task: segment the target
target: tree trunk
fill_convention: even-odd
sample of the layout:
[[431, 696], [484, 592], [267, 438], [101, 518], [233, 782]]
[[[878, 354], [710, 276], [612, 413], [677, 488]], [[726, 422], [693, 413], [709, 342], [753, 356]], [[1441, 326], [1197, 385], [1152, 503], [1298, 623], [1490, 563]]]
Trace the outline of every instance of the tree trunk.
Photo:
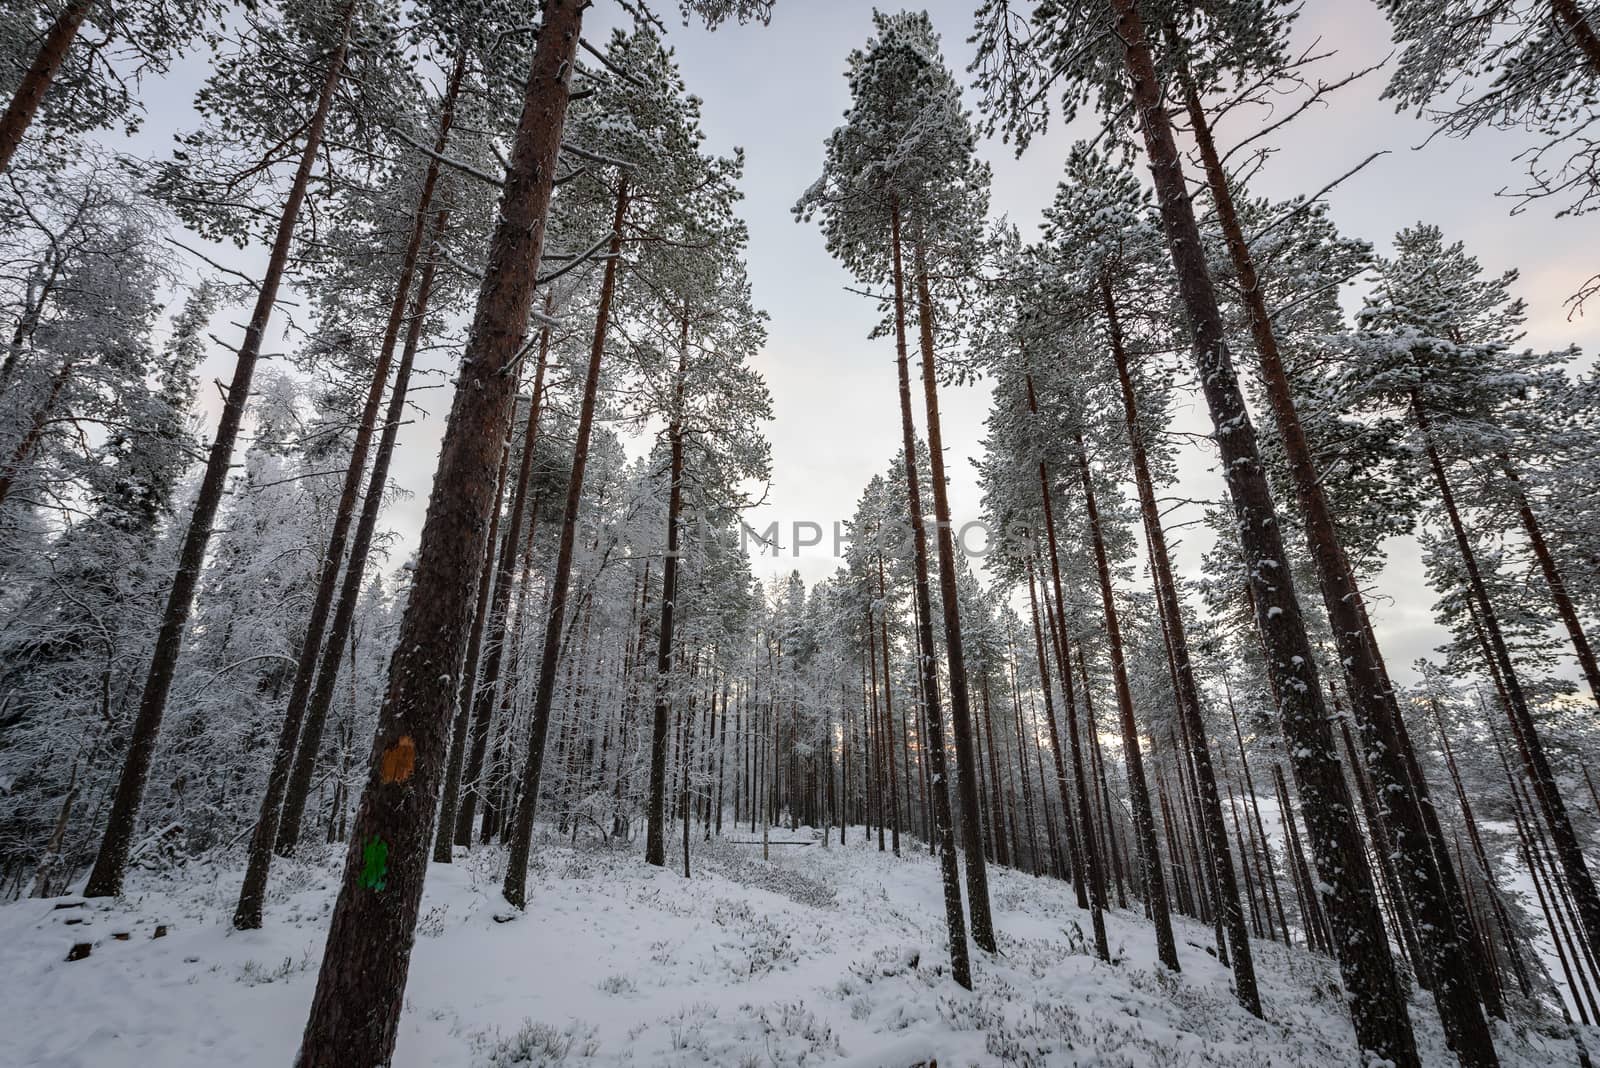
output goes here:
[[898, 857], [900, 853], [901, 820], [892, 700], [892, 677], [890, 669], [890, 650], [887, 628], [888, 606], [883, 556], [880, 549], [878, 556], [880, 598], [883, 607], [878, 621], [884, 685], [882, 709], [882, 721], [887, 733], [885, 753], [888, 769], [887, 791], [890, 800], [891, 846], [893, 854]]
[[4, 173], [75, 40], [85, 19], [94, 6], [94, 0], [73, 0], [60, 13], [47, 31], [34, 58], [20, 81], [11, 101], [0, 120], [0, 173]]
[[496, 488], [490, 512], [490, 526], [485, 542], [471, 627], [463, 661], [448, 758], [442, 791], [441, 807], [436, 829], [433, 859], [439, 863], [451, 863], [455, 844], [470, 846], [471, 821], [467, 821], [464, 842], [457, 821], [458, 807], [469, 728], [478, 674], [478, 667], [489, 602], [495, 579], [496, 553], [501, 544], [499, 527], [510, 456], [508, 442], [502, 450], [496, 481]]
[[1467, 575], [1469, 590], [1508, 700], [1506, 709], [1527, 763], [1534, 792], [1554, 840], [1555, 852], [1573, 893], [1584, 938], [1591, 944], [1600, 944], [1600, 899], [1548, 761], [1519, 680], [1452, 491], [1447, 471], [1432, 438], [1430, 418], [1419, 397], [1414, 394], [1411, 407]]
[[480, 678], [473, 685], [471, 726], [463, 779], [466, 789], [459, 799], [454, 838], [458, 844], [469, 844], [476, 805], [481, 795], [481, 779], [488, 735], [508, 643], [507, 615], [523, 547], [523, 530], [527, 509], [527, 498], [542, 412], [542, 403], [551, 334], [548, 318], [554, 303], [547, 295], [545, 321], [541, 324], [538, 355], [517, 480], [513, 487], [510, 520], [500, 554], [487, 619], [483, 649], [486, 653]]
[[[674, 396], [674, 410], [669, 428], [670, 456], [670, 485], [663, 573], [663, 593], [660, 612], [647, 822], [646, 862], [658, 866], [665, 865], [664, 799], [665, 795], [668, 720], [672, 709], [671, 670], [676, 603], [679, 541], [678, 522], [681, 511], [684, 450], [683, 411], [686, 365], [689, 341], [689, 317], [685, 308]], [[687, 815], [685, 821], [685, 877], [688, 877]], [[688, 774], [685, 762], [683, 790], [687, 799]]]
[[990, 796], [990, 810], [996, 862], [1003, 866], [1012, 866], [1012, 858], [1009, 847], [1000, 775], [1000, 763], [991, 708], [990, 689], [990, 665], [986, 663], [983, 667], [981, 690], [983, 717], [983, 727], [987, 734], [987, 752], [989, 767], [989, 780], [992, 785]]
[[1192, 127], [1251, 326], [1262, 375], [1304, 519], [1309, 553], [1316, 565], [1328, 619], [1350, 686], [1351, 702], [1363, 731], [1368, 769], [1375, 779], [1380, 811], [1401, 862], [1396, 866], [1419, 927], [1437, 1008], [1453, 1049], [1469, 1068], [1486, 1068], [1499, 1063], [1473, 978], [1486, 970], [1476, 956], [1470, 932], [1461, 930], [1445, 882], [1448, 860], [1436, 854], [1419, 804], [1424, 783], [1413, 783], [1404, 759], [1398, 709], [1376, 663], [1377, 644], [1362, 611], [1360, 590], [1337, 535], [1337, 528], [1296, 409], [1262, 288], [1197, 88], [1180, 60], [1179, 77]]
[[1571, 598], [1560, 570], [1546, 542], [1540, 525], [1528, 499], [1525, 488], [1508, 454], [1503, 452], [1497, 457], [1507, 480], [1511, 483], [1519, 517], [1551, 594], [1552, 600], [1572, 643], [1575, 655], [1594, 700], [1600, 705], [1600, 668]]
[[[310, 785], [310, 774], [295, 782], [298, 803], [285, 807], [285, 796], [327, 624], [367, 458], [399, 334], [411, 296], [413, 276], [430, 216], [430, 207], [440, 165], [435, 158], [426, 167], [385, 328], [350, 455], [327, 546], [322, 559], [311, 609], [302, 636], [291, 691], [249, 849], [247, 868], [233, 920], [235, 929], [259, 929], [274, 844], [282, 855], [291, 853], [298, 838], [299, 824]], [[445, 152], [457, 95], [466, 65], [466, 49], [460, 49], [449, 78], [435, 140], [435, 153]], [[280, 815], [294, 817], [280, 825]]]
[[962, 987], [972, 988], [949, 792], [933, 638], [928, 567], [928, 541], [923, 517], [911, 399], [905, 320], [905, 290], [901, 243], [899, 203], [893, 207], [891, 242], [898, 379], [904, 456], [907, 477], [908, 513], [914, 536], [916, 610], [919, 636], [919, 671], [924, 719], [927, 728], [933, 798], [934, 834], [938, 840], [950, 947], [952, 976]]
[[[366, 572], [366, 564], [377, 527], [399, 428], [404, 419], [404, 405], [431, 288], [434, 262], [424, 267], [424, 275], [389, 405], [385, 427], [374, 461], [333, 618], [316, 677], [286, 793], [276, 848], [283, 856], [292, 853], [297, 844], [327, 718], [333, 702], [341, 658], [355, 626]], [[435, 232], [441, 235], [449, 216], [443, 210], [436, 220]], [[497, 495], [490, 508], [499, 506]], [[503, 448], [499, 467], [505, 464]], [[496, 493], [503, 489], [497, 480]]]
[[1158, 957], [1163, 964], [1174, 972], [1180, 970], [1167, 904], [1167, 898], [1132, 697], [1124, 661], [1121, 632], [1093, 482], [1082, 437], [1075, 432], [1076, 456], [1086, 513], [1086, 521], [1094, 553], [1114, 684], [1119, 706], [1125, 765], [1136, 832], [1144, 865], [1144, 890], [1155, 928]]
[[1576, 0], [1551, 0], [1551, 8], [1557, 18], [1566, 29], [1582, 55], [1591, 78], [1600, 78], [1600, 37], [1589, 23]]
[[50, 387], [44, 399], [35, 409], [27, 430], [13, 451], [4, 468], [0, 470], [0, 508], [2, 508], [22, 471], [23, 465], [42, 439], [54, 408], [71, 376], [76, 361], [75, 357], [68, 356], [52, 378]]
[[988, 888], [978, 785], [979, 772], [973, 746], [973, 729], [961, 628], [953, 527], [948, 499], [937, 388], [933, 328], [933, 308], [929, 290], [925, 243], [917, 239], [913, 244], [923, 384], [939, 563], [939, 576], [948, 665], [952, 728], [956, 752], [963, 841], [966, 855], [968, 902], [973, 940], [983, 951], [997, 952]]
[[[1032, 563], [1028, 562], [1029, 590], [1038, 659], [1052, 746], [1055, 756], [1058, 785], [1064, 821], [1069, 829], [1069, 847], [1074, 855], [1074, 872], [1079, 908], [1090, 907], [1092, 931], [1097, 955], [1104, 961], [1110, 961], [1108, 939], [1105, 928], [1106, 888], [1100, 853], [1095, 841], [1091, 800], [1069, 661], [1065, 660], [1059, 644], [1055, 643], [1055, 654], [1063, 691], [1077, 793], [1078, 833], [1073, 837], [1071, 829], [1074, 807], [1069, 800], [1065, 771], [1051, 705], [1049, 668], [1041, 631]], [[1045, 523], [1051, 531], [1050, 537], [1053, 573], [1056, 568], [1053, 531], [1047, 493]]]
[[1474, 812], [1463, 784], [1437, 702], [1430, 701], [1460, 811], [1467, 828], [1475, 859], [1479, 867], [1506, 953], [1524, 996], [1530, 996], [1531, 981], [1508, 913], [1504, 905], [1495, 872], [1480, 834]]
[[541, 253], [581, 22], [580, 0], [544, 0], [540, 31], [475, 319], [466, 349], [413, 575], [412, 591], [391, 660], [390, 682], [373, 745], [373, 763], [354, 823], [351, 846], [297, 1065], [306, 1068], [388, 1063], [393, 1053], [437, 802], [453, 703], [493, 491], [488, 473], [494, 469], [512, 412], [516, 382], [503, 372], [521, 347]]
[[1401, 987], [1386, 939], [1370, 872], [1329, 727], [1312, 652], [1288, 569], [1276, 511], [1256, 444], [1255, 433], [1227, 348], [1226, 334], [1153, 59], [1136, 0], [1109, 0], [1109, 29], [1123, 42], [1126, 67], [1179, 287], [1194, 336], [1199, 376], [1213, 423], [1254, 592], [1257, 625], [1270, 652], [1269, 669], [1279, 680], [1283, 727], [1307, 816], [1308, 828], [1337, 931], [1337, 951], [1360, 1046], [1367, 1054], [1391, 1059], [1398, 1068], [1416, 1068], [1419, 1062]]
[[[587, 368], [554, 574], [548, 597], [548, 613], [539, 673], [535, 687], [527, 754], [516, 812], [504, 889], [505, 900], [520, 910], [525, 904], [527, 871], [535, 813], [562, 642], [562, 634], [585, 473], [597, 399], [601, 366], [616, 283], [616, 275], [629, 203], [628, 177], [626, 173], [620, 178], [612, 233], [597, 310], [594, 337]], [[663, 595], [664, 604], [672, 599], [670, 590]], [[569, 0], [547, 0], [549, 4]]]
[[89, 897], [119, 895], [145, 784], [216, 515], [224, 490], [263, 338], [289, 258], [293, 238], [337, 87], [343, 75], [355, 8], [353, 1], [344, 8], [337, 41], [330, 53], [295, 175], [281, 212], [267, 266], [237, 360], [162, 616], [145, 684], [99, 854], [84, 892]]
[[[1157, 598], [1163, 605], [1179, 707], [1190, 743], [1203, 824], [1216, 870], [1224, 922], [1232, 949], [1236, 993], [1242, 1005], [1256, 1016], [1262, 1015], [1249, 939], [1228, 844], [1226, 832], [1182, 612], [1149, 467], [1128, 360], [1109, 278], [1102, 278], [1102, 289], [1112, 350], [1118, 376], [1131, 455], [1146, 531], [1146, 541]], [[1247, 864], [1242, 848], [1239, 863]]]
[[[1077, 808], [1081, 831], [1075, 852], [1082, 857], [1087, 871], [1078, 871], [1078, 903], [1080, 908], [1088, 907], [1084, 900], [1083, 876], [1087, 873], [1090, 893], [1095, 903], [1092, 917], [1096, 947], [1103, 960], [1110, 960], [1108, 944], [1105, 940], [1103, 911], [1106, 906], [1104, 869], [1095, 846], [1093, 813], [1078, 720], [1078, 714], [1066, 651], [1056, 644], [1057, 670], [1061, 677], [1078, 800]], [[1062, 595], [1058, 546], [1053, 511], [1051, 485], [1047, 465], [1041, 457], [1037, 471], [1050, 568], [1050, 583], [1059, 604]], [[1050, 715], [1050, 735], [1057, 762], [1058, 779], [1064, 816], [1070, 828], [1073, 809], [1070, 804], [1054, 718]], [[1030, 417], [1038, 417], [1037, 401], [1030, 373], [1025, 379]], [[1041, 648], [1039, 654], [1043, 666], [1044, 654]], [[1042, 676], [1049, 669], [1041, 666]], [[1037, 609], [1035, 605], [1035, 623], [1037, 627]]]

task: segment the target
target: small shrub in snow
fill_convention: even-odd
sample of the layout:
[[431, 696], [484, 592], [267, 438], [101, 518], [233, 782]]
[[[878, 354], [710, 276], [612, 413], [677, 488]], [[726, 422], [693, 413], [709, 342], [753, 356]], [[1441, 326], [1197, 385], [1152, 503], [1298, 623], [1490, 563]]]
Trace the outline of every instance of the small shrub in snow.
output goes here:
[[595, 1055], [600, 1046], [594, 1037], [596, 1029], [575, 1020], [562, 1030], [538, 1021], [528, 1020], [511, 1036], [480, 1037], [474, 1044], [476, 1053], [473, 1064], [481, 1068], [537, 1068], [565, 1063], [571, 1058], [588, 1059]]
[[466, 853], [458, 862], [467, 873], [469, 885], [474, 892], [488, 892], [497, 890], [503, 881], [506, 859], [505, 851], [497, 846], [478, 848]]
[[599, 989], [603, 992], [614, 995], [622, 995], [635, 993], [637, 989], [636, 983], [628, 976], [621, 974], [613, 974], [603, 979], [597, 984]]
[[718, 1011], [715, 1006], [703, 1002], [682, 1008], [667, 1018], [670, 1046], [673, 1051], [694, 1051], [699, 1053], [708, 1060], [712, 1052], [706, 1033], [706, 1025], [717, 1018]]
[[756, 1018], [765, 1031], [768, 1056], [775, 1068], [815, 1064], [825, 1058], [840, 1056], [844, 1052], [831, 1027], [819, 1019], [800, 1002], [787, 1002], [761, 1008]]
[[723, 899], [713, 907], [712, 921], [731, 932], [733, 940], [718, 945], [718, 957], [726, 961], [736, 976], [750, 978], [787, 967], [799, 961], [802, 955], [794, 940], [792, 932], [781, 927], [773, 918], [756, 911], [747, 901]]
[[448, 906], [442, 903], [429, 907], [419, 919], [416, 928], [418, 934], [423, 937], [435, 938], [443, 935], [446, 929], [446, 917], [448, 913]]
[[278, 965], [269, 967], [255, 960], [247, 961], [241, 966], [238, 981], [248, 987], [267, 984], [282, 980], [297, 972], [307, 970], [313, 965], [309, 948], [298, 963], [291, 957], [285, 957]]

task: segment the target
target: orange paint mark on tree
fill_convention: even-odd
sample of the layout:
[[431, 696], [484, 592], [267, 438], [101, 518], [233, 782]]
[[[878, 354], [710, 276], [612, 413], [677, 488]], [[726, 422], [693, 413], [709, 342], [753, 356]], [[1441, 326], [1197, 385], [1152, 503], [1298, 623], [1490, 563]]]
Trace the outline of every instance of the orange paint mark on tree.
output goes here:
[[416, 751], [415, 745], [410, 735], [403, 735], [394, 746], [384, 752], [380, 765], [381, 783], [402, 783], [409, 779], [414, 772]]

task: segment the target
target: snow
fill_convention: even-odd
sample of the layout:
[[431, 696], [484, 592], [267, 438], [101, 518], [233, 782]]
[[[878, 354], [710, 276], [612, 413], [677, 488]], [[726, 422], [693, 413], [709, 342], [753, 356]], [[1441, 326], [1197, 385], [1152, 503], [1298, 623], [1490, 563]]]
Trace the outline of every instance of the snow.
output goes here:
[[[1211, 931], [1175, 916], [1183, 973], [1175, 976], [1154, 965], [1153, 937], [1138, 911], [1107, 913], [1114, 964], [1094, 959], [1069, 885], [990, 867], [1000, 956], [973, 951], [977, 991], [968, 994], [947, 977], [938, 864], [909, 837], [903, 859], [880, 853], [855, 828], [846, 847], [784, 847], [763, 863], [759, 844], [695, 843], [693, 879], [681, 878], [681, 855], [662, 870], [644, 864], [637, 850], [580, 843], [574, 848], [548, 830], [536, 845], [529, 911], [506, 924], [498, 890], [504, 853], [488, 849], [429, 870], [394, 1064], [399, 1068], [565, 1063], [603, 1065], [939, 1065], [1328, 1066], [1357, 1063], [1332, 961], [1270, 943], [1254, 944], [1269, 1023], [1239, 1010], [1209, 948]], [[282, 1068], [292, 1062], [314, 986], [342, 846], [308, 860], [280, 862], [263, 930], [239, 934], [228, 926], [240, 875], [236, 869], [192, 866], [169, 876], [134, 871], [127, 897], [115, 903], [29, 899], [0, 908], [0, 944], [8, 947], [0, 987], [0, 1065], [67, 1068], [120, 1066]], [[1558, 1034], [1514, 1033], [1501, 1026], [1503, 1064], [1549, 1068], [1577, 1063]], [[1452, 1064], [1427, 1003], [1413, 999], [1413, 1014], [1429, 1066]], [[70, 945], [92, 940], [91, 957], [66, 963]], [[778, 841], [813, 837], [805, 829], [773, 833]]]

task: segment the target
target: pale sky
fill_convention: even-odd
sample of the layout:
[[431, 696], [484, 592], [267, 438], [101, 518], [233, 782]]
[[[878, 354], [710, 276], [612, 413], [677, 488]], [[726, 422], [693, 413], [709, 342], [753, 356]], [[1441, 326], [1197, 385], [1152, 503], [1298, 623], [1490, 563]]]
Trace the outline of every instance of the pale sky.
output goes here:
[[[812, 520], [826, 528], [849, 517], [868, 478], [887, 468], [900, 443], [892, 342], [867, 340], [874, 309], [844, 288], [852, 279], [827, 255], [817, 226], [796, 224], [789, 208], [819, 171], [823, 142], [849, 102], [843, 71], [846, 54], [869, 35], [871, 5], [857, 0], [779, 0], [770, 27], [675, 28], [672, 35], [689, 89], [704, 99], [704, 122], [713, 150], [746, 149], [743, 214], [750, 228], [749, 262], [756, 302], [771, 314], [769, 344], [757, 363], [774, 395], [775, 420], [766, 430], [774, 451], [770, 501], [750, 518], [752, 527]], [[1594, 350], [1594, 321], [1566, 322], [1562, 300], [1595, 270], [1591, 220], [1555, 220], [1543, 205], [1513, 219], [1497, 189], [1518, 186], [1522, 171], [1510, 158], [1527, 139], [1484, 132], [1465, 142], [1440, 139], [1417, 151], [1432, 129], [1378, 99], [1387, 74], [1379, 72], [1337, 94], [1324, 109], [1304, 115], [1277, 143], [1282, 150], [1252, 187], [1257, 194], [1279, 197], [1316, 190], [1379, 148], [1390, 153], [1329, 195], [1340, 228], [1387, 250], [1394, 231], [1420, 220], [1439, 224], [1450, 238], [1463, 240], [1491, 272], [1517, 265], [1523, 274], [1516, 291], [1530, 306], [1529, 344], [1549, 349], [1573, 343]], [[1410, 662], [1443, 640], [1431, 619], [1432, 594], [1422, 584], [1415, 546], [1397, 543], [1374, 605], [1388, 660], [1408, 680]], [[1030, 232], [1051, 196], [1073, 132], [1058, 126], [1019, 160], [999, 141], [980, 147], [994, 169], [993, 207]], [[1299, 36], [1340, 50], [1321, 72], [1328, 78], [1381, 60], [1391, 49], [1387, 24], [1369, 0], [1323, 0], [1302, 16]], [[979, 502], [972, 466], [989, 397], [982, 386], [943, 390], [943, 413], [955, 522], [976, 517]], [[408, 427], [394, 472], [415, 495], [390, 513], [412, 547], [426, 501], [446, 398], [437, 390], [424, 401], [434, 418]], [[927, 4], [953, 69], [965, 71], [975, 0], [944, 0]], [[827, 541], [795, 558], [757, 560], [760, 576], [796, 568], [808, 582], [830, 575], [836, 565]], [[154, 112], [139, 142], [153, 150], [194, 120], [183, 105]], [[1187, 461], [1186, 492], [1191, 497], [1219, 494], [1208, 450]], [[182, 102], [201, 72], [197, 64], [177, 71], [160, 96]], [[1179, 565], [1193, 575], [1200, 547], [1192, 539], [1179, 549]], [[1182, 418], [1201, 430], [1204, 410], [1196, 401]], [[588, 36], [594, 41], [608, 4], [600, 0]], [[204, 373], [226, 377], [228, 362], [218, 358]], [[1224, 143], [1246, 131], [1225, 126], [1217, 132]]]

